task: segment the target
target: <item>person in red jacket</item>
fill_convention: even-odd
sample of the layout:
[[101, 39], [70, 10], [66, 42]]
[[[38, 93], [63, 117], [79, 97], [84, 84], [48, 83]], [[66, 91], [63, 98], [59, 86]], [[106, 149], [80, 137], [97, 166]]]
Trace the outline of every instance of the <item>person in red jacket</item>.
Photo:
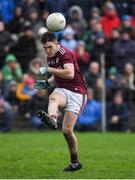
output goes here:
[[112, 31], [114, 28], [119, 28], [121, 24], [120, 20], [117, 14], [117, 12], [114, 5], [110, 2], [107, 2], [104, 7], [104, 15], [101, 19], [101, 23], [103, 28], [103, 30], [107, 39], [109, 39]]

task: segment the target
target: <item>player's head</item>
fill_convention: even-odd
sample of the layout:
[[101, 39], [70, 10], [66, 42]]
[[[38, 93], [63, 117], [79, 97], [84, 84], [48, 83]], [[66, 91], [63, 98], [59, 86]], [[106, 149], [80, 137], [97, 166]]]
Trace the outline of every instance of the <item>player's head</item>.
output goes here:
[[42, 45], [43, 43], [43, 48], [44, 48], [46, 53], [48, 57], [54, 57], [58, 51], [59, 49], [59, 45], [56, 37], [54, 33], [50, 32], [46, 32], [42, 35], [41, 39]]

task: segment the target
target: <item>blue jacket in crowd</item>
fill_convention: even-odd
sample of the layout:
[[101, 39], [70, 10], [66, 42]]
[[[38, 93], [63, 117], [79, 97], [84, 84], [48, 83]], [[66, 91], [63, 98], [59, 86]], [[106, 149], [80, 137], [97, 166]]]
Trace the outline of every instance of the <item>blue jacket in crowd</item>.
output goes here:
[[101, 104], [98, 102], [92, 99], [93, 100], [88, 100], [86, 104], [85, 108], [83, 112], [78, 119], [77, 123], [80, 125], [91, 125], [96, 123], [101, 120]]
[[14, 12], [15, 5], [13, 0], [0, 0], [0, 15], [2, 16], [2, 20], [6, 23], [7, 23], [11, 20], [12, 20]]

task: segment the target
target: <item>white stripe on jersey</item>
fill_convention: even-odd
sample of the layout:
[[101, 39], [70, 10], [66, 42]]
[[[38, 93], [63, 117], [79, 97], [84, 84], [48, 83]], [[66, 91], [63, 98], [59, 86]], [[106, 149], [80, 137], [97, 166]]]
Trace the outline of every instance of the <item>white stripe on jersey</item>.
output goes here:
[[65, 48], [60, 47], [59, 52], [63, 55], [67, 52], [63, 49]]

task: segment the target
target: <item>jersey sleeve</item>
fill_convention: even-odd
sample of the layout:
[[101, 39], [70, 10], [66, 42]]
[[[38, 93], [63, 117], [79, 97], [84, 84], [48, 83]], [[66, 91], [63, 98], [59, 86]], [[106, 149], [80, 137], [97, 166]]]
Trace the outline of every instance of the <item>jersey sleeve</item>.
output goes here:
[[73, 64], [74, 59], [72, 54], [68, 53], [66, 53], [63, 57], [62, 64], [63, 62], [63, 65], [70, 63]]

